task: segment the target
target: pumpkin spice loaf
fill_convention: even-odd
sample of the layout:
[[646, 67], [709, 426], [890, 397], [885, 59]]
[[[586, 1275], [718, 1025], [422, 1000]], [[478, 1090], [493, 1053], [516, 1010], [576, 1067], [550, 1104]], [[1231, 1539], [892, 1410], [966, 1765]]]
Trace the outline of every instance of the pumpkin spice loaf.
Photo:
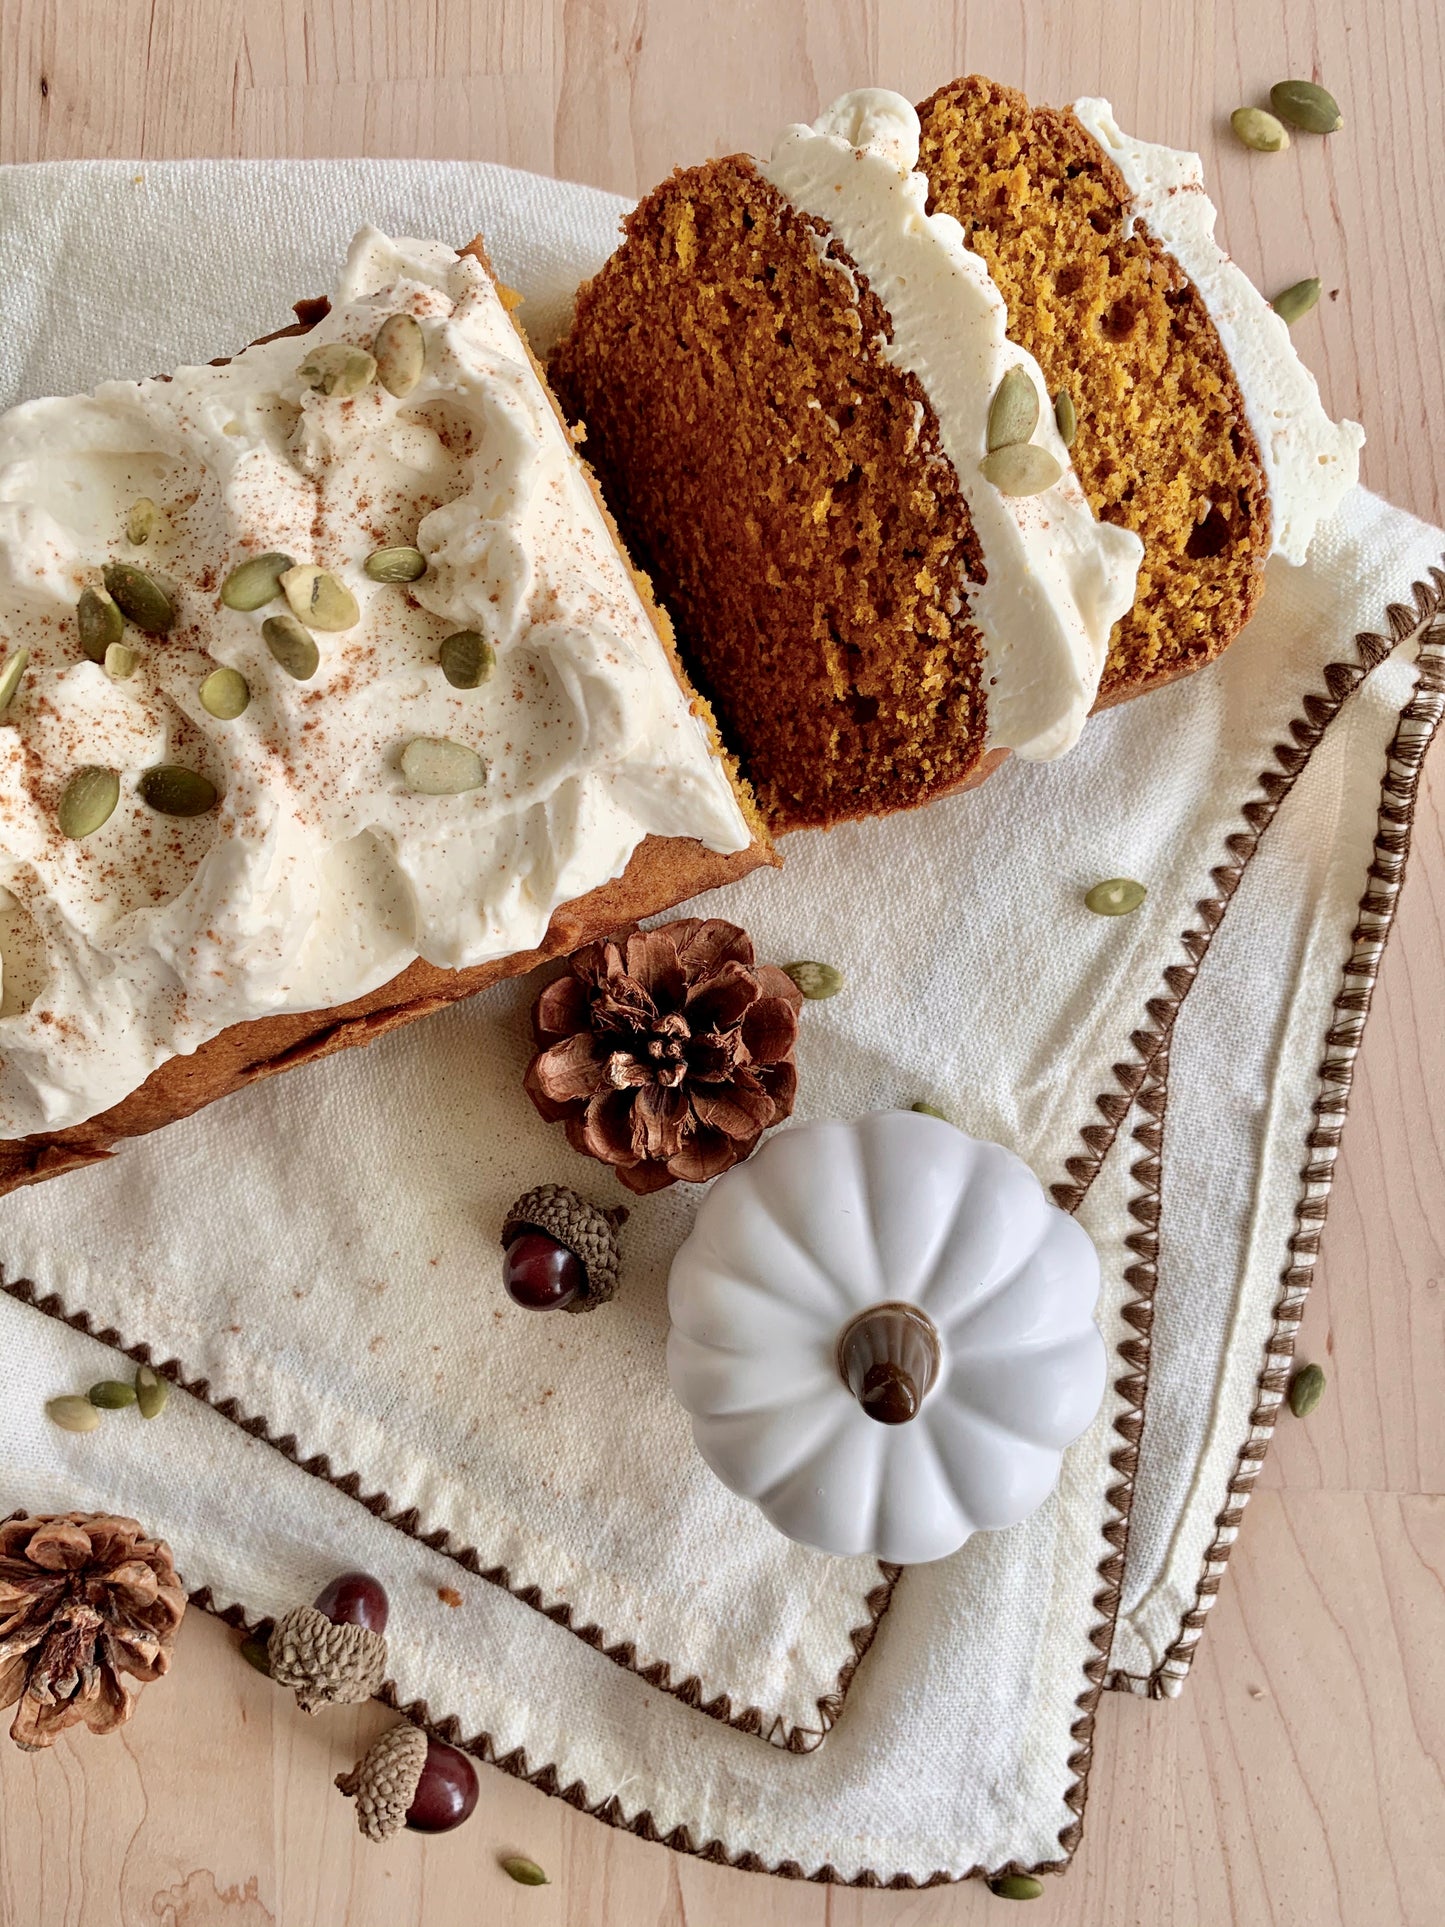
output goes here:
[[[954, 222], [927, 217], [915, 110], [897, 95], [867, 89], [844, 97], [813, 126], [788, 129], [767, 163], [739, 155], [675, 173], [627, 218], [623, 245], [580, 294], [573, 326], [549, 362], [559, 399], [586, 428], [587, 448], [627, 539], [677, 622], [685, 663], [711, 701], [774, 830], [829, 823], [915, 804], [979, 780], [1005, 750], [1044, 757], [1069, 747], [1094, 700], [1111, 627], [1131, 602], [1140, 549], [1135, 536], [1096, 520], [1072, 470], [1037, 363], [1008, 337], [1005, 301]], [[998, 475], [985, 474], [990, 406], [1006, 376], [1024, 400]]]
[[1286, 324], [1218, 247], [1198, 158], [1121, 134], [1107, 101], [1086, 98], [1064, 109], [1035, 108], [1015, 90], [973, 75], [943, 87], [920, 106], [920, 166], [930, 182], [929, 209], [955, 217], [1008, 302], [1010, 335], [1036, 357], [1051, 392], [1067, 389], [1078, 416], [1072, 459], [1096, 514], [1137, 532], [1146, 546], [1134, 608], [1117, 625], [1100, 689], [1105, 702], [1138, 692], [1212, 661], [1241, 629], [1258, 600], [1269, 555], [1302, 563], [1316, 526], [1357, 479], [1361, 429], [1326, 417], [1314, 380], [1296, 356]]
[[232, 361], [17, 407], [0, 417], [0, 1163], [0, 1191], [108, 1156], [117, 1141], [158, 1127], [258, 1078], [373, 1036], [775, 859], [754, 808], [678, 664], [667, 619], [630, 563], [481, 250], [390, 240], [369, 228], [357, 236], [332, 303], [305, 305], [302, 328], [255, 344]]

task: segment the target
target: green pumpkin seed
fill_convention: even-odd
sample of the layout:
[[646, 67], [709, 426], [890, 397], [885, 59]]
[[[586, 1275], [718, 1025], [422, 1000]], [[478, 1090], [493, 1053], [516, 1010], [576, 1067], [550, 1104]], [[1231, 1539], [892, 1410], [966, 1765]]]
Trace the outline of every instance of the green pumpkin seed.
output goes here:
[[13, 652], [5, 661], [0, 671], [0, 718], [4, 718], [8, 713], [17, 693], [29, 661], [30, 653], [28, 649], [22, 648]]
[[164, 634], [174, 628], [178, 613], [170, 594], [153, 576], [132, 564], [112, 563], [104, 566], [102, 572], [105, 586], [123, 614], [138, 628], [149, 634]]
[[1041, 1881], [1032, 1876], [1020, 1874], [1005, 1874], [990, 1880], [986, 1884], [996, 1897], [1022, 1901], [1040, 1897], [1044, 1890]]
[[102, 1413], [85, 1395], [61, 1395], [46, 1402], [45, 1410], [48, 1418], [60, 1428], [73, 1433], [91, 1433], [102, 1424]]
[[342, 631], [355, 626], [360, 618], [359, 606], [353, 594], [335, 575], [312, 564], [291, 567], [280, 578], [283, 591], [295, 616], [309, 627], [326, 632]]
[[1275, 311], [1288, 325], [1292, 325], [1316, 306], [1321, 295], [1321, 283], [1318, 277], [1310, 277], [1293, 285], [1274, 298], [1272, 305]]
[[61, 795], [57, 811], [58, 826], [64, 836], [73, 840], [82, 839], [100, 828], [109, 819], [119, 801], [119, 777], [117, 772], [100, 766], [84, 766], [73, 774]]
[[514, 1882], [529, 1886], [538, 1886], [550, 1884], [545, 1873], [538, 1864], [522, 1856], [509, 1856], [503, 1858], [500, 1863], [503, 1869]]
[[295, 566], [293, 558], [281, 552], [267, 552], [252, 557], [236, 566], [227, 576], [221, 587], [220, 598], [224, 605], [234, 610], [249, 612], [261, 608], [281, 594], [281, 576]]
[[319, 664], [319, 650], [314, 639], [305, 627], [295, 616], [287, 614], [269, 618], [262, 624], [262, 635], [272, 656], [285, 671], [297, 680], [308, 681], [315, 674]]
[[1288, 1402], [1293, 1415], [1301, 1419], [1313, 1412], [1320, 1402], [1326, 1386], [1326, 1377], [1322, 1367], [1313, 1363], [1303, 1367], [1293, 1375], [1288, 1387]]
[[391, 583], [415, 581], [425, 574], [427, 567], [426, 559], [418, 549], [408, 546], [396, 546], [376, 550], [367, 557], [364, 566], [366, 574], [373, 580]]
[[313, 348], [297, 370], [298, 377], [305, 385], [329, 397], [347, 398], [362, 392], [376, 377], [377, 365], [372, 355], [365, 350], [345, 343], [331, 342]]
[[219, 720], [233, 720], [242, 715], [250, 703], [250, 689], [243, 675], [233, 668], [222, 666], [211, 672], [200, 685], [199, 700], [207, 713]]
[[124, 619], [120, 608], [107, 590], [88, 586], [81, 594], [76, 607], [77, 630], [83, 652], [93, 662], [103, 664], [108, 646], [123, 639]]
[[141, 1365], [137, 1370], [134, 1383], [138, 1408], [143, 1419], [149, 1420], [158, 1416], [168, 1402], [169, 1383], [148, 1365]]
[[377, 379], [382, 387], [397, 398], [403, 398], [416, 387], [424, 371], [425, 355], [425, 338], [418, 322], [410, 314], [397, 313], [388, 317], [377, 333], [372, 345]]
[[1240, 107], [1231, 114], [1231, 126], [1237, 138], [1248, 148], [1254, 151], [1271, 153], [1283, 151], [1289, 147], [1290, 139], [1286, 128], [1275, 115], [1256, 107]]
[[148, 541], [156, 525], [158, 514], [156, 503], [150, 497], [141, 497], [133, 504], [126, 517], [125, 530], [126, 541], [135, 546], [142, 546]]
[[418, 737], [407, 743], [401, 752], [400, 765], [403, 778], [411, 791], [429, 795], [461, 794], [479, 788], [485, 780], [486, 767], [482, 758], [469, 747], [450, 739]]
[[113, 643], [106, 648], [103, 666], [106, 674], [112, 681], [125, 681], [133, 675], [140, 661], [139, 651], [123, 643]]
[[1027, 497], [1042, 493], [1060, 480], [1064, 470], [1052, 454], [1036, 444], [1026, 442], [1000, 447], [985, 457], [981, 465], [984, 476], [1004, 494], [1013, 497]]
[[799, 961], [782, 966], [783, 971], [794, 983], [806, 1000], [820, 1000], [831, 998], [842, 990], [844, 982], [842, 971], [830, 965], [814, 961]]
[[1147, 895], [1147, 887], [1133, 879], [1115, 878], [1096, 883], [1084, 897], [1085, 907], [1095, 914], [1106, 916], [1118, 916], [1131, 914], [1143, 904]]
[[138, 792], [148, 807], [160, 814], [178, 818], [190, 818], [206, 813], [214, 807], [218, 799], [217, 787], [200, 773], [179, 765], [159, 765], [143, 772], [138, 783]]
[[489, 641], [476, 631], [462, 630], [446, 637], [440, 646], [439, 661], [446, 679], [453, 687], [465, 690], [476, 688], [489, 679], [495, 666], [495, 652]]
[[1066, 447], [1072, 447], [1076, 436], [1078, 423], [1077, 410], [1070, 391], [1062, 387], [1054, 398], [1054, 411], [1057, 430]]
[[923, 1101], [915, 1101], [910, 1107], [912, 1112], [933, 1117], [945, 1121], [949, 1121], [945, 1112], [939, 1108]]
[[118, 1380], [102, 1380], [91, 1387], [87, 1396], [92, 1405], [103, 1410], [123, 1409], [136, 1403], [137, 1395], [133, 1384]]
[[1028, 443], [1038, 423], [1040, 408], [1036, 385], [1026, 369], [1019, 363], [1006, 370], [991, 401], [987, 424], [987, 449], [994, 451], [1006, 446]]
[[256, 1670], [267, 1677], [271, 1676], [268, 1641], [257, 1634], [251, 1634], [241, 1642], [238, 1650], [245, 1661]]
[[1343, 124], [1341, 112], [1334, 98], [1321, 86], [1308, 80], [1288, 80], [1271, 87], [1270, 99], [1275, 114], [1301, 130], [1323, 135], [1337, 131]]

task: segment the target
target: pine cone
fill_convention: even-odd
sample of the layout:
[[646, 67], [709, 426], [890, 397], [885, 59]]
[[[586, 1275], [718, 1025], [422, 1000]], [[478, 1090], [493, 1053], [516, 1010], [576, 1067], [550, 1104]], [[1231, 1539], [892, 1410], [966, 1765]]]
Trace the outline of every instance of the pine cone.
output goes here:
[[174, 1637], [187, 1605], [167, 1544], [147, 1537], [132, 1518], [75, 1513], [61, 1516], [14, 1516], [0, 1523], [0, 1709], [20, 1701], [9, 1733], [19, 1746], [33, 1751], [52, 1745], [60, 1733], [80, 1721], [102, 1735], [130, 1719], [136, 1695], [123, 1676], [147, 1683], [168, 1671]]
[[779, 968], [755, 965], [752, 941], [745, 931], [720, 919], [687, 919], [585, 947], [569, 959], [569, 973], [544, 989], [532, 1013], [539, 1050], [526, 1073], [525, 1089], [548, 1121], [564, 1120], [572, 1147], [615, 1167], [623, 1185], [640, 1194], [680, 1180], [703, 1183], [749, 1155], [765, 1129], [791, 1115], [796, 1091], [795, 1045], [801, 993]]

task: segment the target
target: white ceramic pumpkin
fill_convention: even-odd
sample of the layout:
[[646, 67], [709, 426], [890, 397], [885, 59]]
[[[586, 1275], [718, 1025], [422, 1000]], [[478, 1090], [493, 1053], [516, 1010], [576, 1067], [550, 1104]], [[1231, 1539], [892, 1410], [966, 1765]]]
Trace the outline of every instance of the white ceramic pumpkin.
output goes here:
[[924, 1113], [885, 1112], [788, 1128], [714, 1184], [670, 1270], [668, 1372], [705, 1461], [730, 1489], [756, 1502], [779, 1531], [826, 1552], [912, 1564], [951, 1554], [977, 1529], [1008, 1527], [1032, 1514], [1057, 1484], [1063, 1451], [1095, 1418], [1105, 1386], [1105, 1347], [1092, 1317], [1100, 1283], [1097, 1254], [1082, 1227], [1049, 1202], [1033, 1172], [1015, 1155]]

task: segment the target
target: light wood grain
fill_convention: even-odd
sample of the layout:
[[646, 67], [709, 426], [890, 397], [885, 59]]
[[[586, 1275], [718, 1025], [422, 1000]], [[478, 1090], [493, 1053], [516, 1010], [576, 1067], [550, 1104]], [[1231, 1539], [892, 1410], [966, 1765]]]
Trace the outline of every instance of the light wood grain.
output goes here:
[[[1203, 149], [1230, 248], [1267, 288], [1318, 272], [1333, 292], [1300, 333], [1332, 408], [1367, 422], [1366, 482], [1425, 517], [1442, 519], [1439, 408], [1445, 384], [1444, 24], [1437, 0], [1071, 0], [746, 0], [143, 0], [0, 0], [0, 161], [106, 156], [411, 154], [495, 159], [632, 191], [708, 153], [758, 146], [846, 86], [872, 81], [919, 96], [953, 74], [977, 68], [1051, 100], [1104, 91], [1132, 130]], [[1438, 775], [1422, 802], [1410, 881], [1365, 1046], [1325, 1249], [1301, 1350], [1330, 1364], [1330, 1394], [1308, 1425], [1285, 1421], [1182, 1701], [1104, 1701], [1082, 1853], [1027, 1920], [1129, 1927], [1409, 1927], [1438, 1919], [1445, 1803], [1445, 1027], [1438, 1016], [1445, 937], [1445, 836]], [[908, 1896], [821, 1889], [717, 1870], [615, 1832], [491, 1771], [478, 1817], [454, 1837], [367, 1847], [329, 1781], [387, 1716], [370, 1708], [310, 1724], [235, 1659], [225, 1629], [192, 1614], [172, 1681], [147, 1693], [133, 1726], [113, 1741], [64, 1743], [45, 1759], [0, 1754], [0, 1924], [11, 1927], [601, 1927], [951, 1927], [999, 1917], [1003, 1904], [975, 1887]], [[1250, 157], [1229, 142], [1224, 116], [1286, 73], [1322, 75], [1343, 96], [1348, 128], [1327, 143], [1300, 137], [1286, 157]], [[495, 1866], [505, 1851], [525, 1851], [550, 1870], [549, 1889], [516, 1889]]]

